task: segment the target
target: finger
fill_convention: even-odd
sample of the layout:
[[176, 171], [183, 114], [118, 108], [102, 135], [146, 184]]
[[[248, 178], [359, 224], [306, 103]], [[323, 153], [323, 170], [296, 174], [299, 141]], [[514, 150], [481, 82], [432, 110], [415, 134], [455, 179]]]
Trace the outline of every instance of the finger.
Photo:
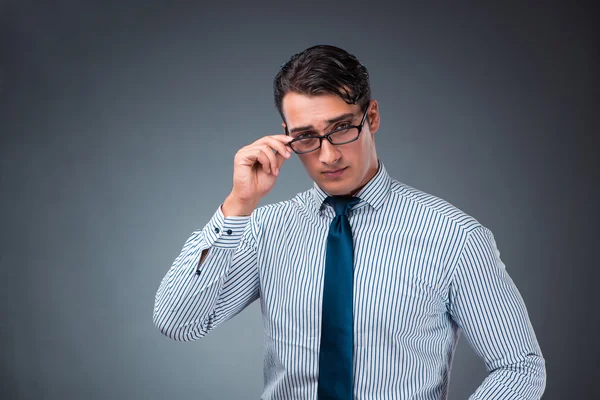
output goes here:
[[287, 144], [279, 140], [271, 138], [272, 137], [266, 137], [265, 141], [271, 148], [275, 150], [277, 154], [281, 154], [286, 158], [290, 158], [292, 150], [291, 149]]
[[269, 173], [271, 169], [270, 165], [271, 163], [268, 154], [264, 152], [260, 146], [254, 146], [250, 145], [240, 150], [238, 154], [241, 158], [241, 164], [247, 166], [254, 167], [258, 162], [263, 169], [264, 173]]
[[271, 170], [270, 165], [270, 161], [266, 153], [259, 149], [256, 149], [256, 160], [261, 164], [262, 168], [265, 173], [269, 174]]
[[286, 159], [282, 154], [278, 153], [276, 154], [277, 166], [277, 174], [279, 174], [279, 171], [282, 166], [286, 160]]
[[265, 139], [271, 138], [279, 141], [285, 144], [286, 143], [294, 139], [290, 136], [285, 134], [277, 134], [275, 135], [269, 135], [261, 137], [254, 142], [253, 144], [255, 144], [259, 143]]
[[270, 171], [271, 171], [277, 175], [274, 171], [278, 168], [277, 163], [276, 155], [272, 150], [272, 148], [266, 144], [262, 145], [261, 144], [261, 149], [264, 154], [266, 154], [269, 160], [269, 167]]
[[274, 172], [276, 168], [276, 159], [275, 155], [270, 147], [266, 145], [259, 145], [257, 146], [252, 146], [249, 150], [251, 153], [253, 158], [257, 159], [262, 165], [265, 173], [269, 173]]
[[266, 143], [270, 145], [273, 149], [279, 153], [285, 154], [289, 154], [291, 157], [291, 150], [288, 144], [293, 138], [289, 136], [285, 135], [273, 135], [269, 136], [266, 136], [259, 139], [252, 144], [261, 144]]
[[278, 135], [273, 135], [267, 136], [274, 139], [280, 141], [285, 144], [294, 139], [293, 137], [285, 134], [276, 134]]

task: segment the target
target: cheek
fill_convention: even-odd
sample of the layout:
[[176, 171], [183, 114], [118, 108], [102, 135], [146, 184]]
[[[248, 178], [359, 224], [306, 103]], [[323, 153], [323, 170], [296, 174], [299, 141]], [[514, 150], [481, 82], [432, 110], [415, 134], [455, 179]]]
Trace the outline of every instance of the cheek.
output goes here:
[[370, 150], [370, 144], [368, 141], [368, 139], [361, 135], [360, 139], [351, 144], [353, 145], [345, 155], [347, 159], [355, 161], [363, 161], [367, 156]]
[[374, 139], [371, 132], [365, 132], [365, 135], [361, 135], [361, 136], [360, 140], [358, 140], [360, 147], [361, 148], [357, 151], [360, 151], [360, 156], [363, 158], [369, 157], [374, 148]]

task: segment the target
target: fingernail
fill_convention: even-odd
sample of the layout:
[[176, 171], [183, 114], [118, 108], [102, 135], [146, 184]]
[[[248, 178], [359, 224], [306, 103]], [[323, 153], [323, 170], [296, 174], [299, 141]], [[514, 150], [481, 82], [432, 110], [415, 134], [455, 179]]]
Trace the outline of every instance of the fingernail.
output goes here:
[[279, 168], [276, 168], [275, 171], [275, 175], [278, 176], [279, 174]]

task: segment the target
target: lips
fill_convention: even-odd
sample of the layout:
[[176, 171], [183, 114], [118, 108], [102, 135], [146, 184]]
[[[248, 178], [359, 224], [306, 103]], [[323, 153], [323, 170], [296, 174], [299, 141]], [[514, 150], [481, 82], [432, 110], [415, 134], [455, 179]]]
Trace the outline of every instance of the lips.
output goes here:
[[342, 171], [342, 170], [346, 168], [340, 168], [342, 169], [330, 170], [326, 170], [321, 172], [324, 173], [330, 173], [330, 174]]
[[334, 170], [328, 170], [322, 171], [322, 174], [327, 177], [334, 178], [341, 176], [347, 168], [347, 167], [343, 168]]

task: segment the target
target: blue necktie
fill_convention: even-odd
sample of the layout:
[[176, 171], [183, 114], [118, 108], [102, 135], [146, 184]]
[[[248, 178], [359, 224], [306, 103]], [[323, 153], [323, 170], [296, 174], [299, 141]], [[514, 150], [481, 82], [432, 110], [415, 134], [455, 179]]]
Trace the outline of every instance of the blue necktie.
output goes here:
[[319, 361], [318, 400], [351, 400], [353, 392], [353, 269], [354, 254], [352, 234], [348, 218], [348, 211], [361, 200], [357, 197], [347, 196], [330, 196], [324, 200], [335, 209], [336, 215], [330, 225], [327, 241], [325, 274], [323, 291], [322, 312], [321, 341]]

